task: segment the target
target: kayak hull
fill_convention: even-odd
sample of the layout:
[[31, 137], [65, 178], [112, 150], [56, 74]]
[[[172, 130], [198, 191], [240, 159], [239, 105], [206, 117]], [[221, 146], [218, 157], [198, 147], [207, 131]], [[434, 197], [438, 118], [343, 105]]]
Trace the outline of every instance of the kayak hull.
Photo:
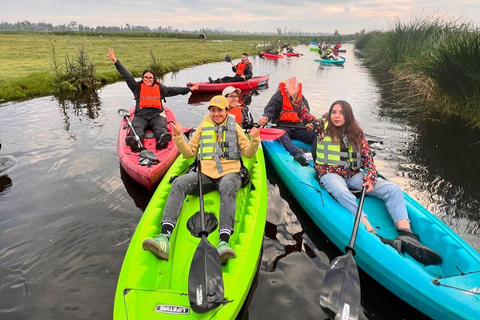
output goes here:
[[[267, 183], [263, 151], [261, 147], [252, 159], [243, 158], [244, 164], [249, 170], [251, 183], [237, 191], [235, 231], [230, 240], [230, 244], [236, 252], [237, 257], [228, 261], [222, 269], [225, 291], [225, 297], [229, 302], [203, 314], [197, 314], [190, 308], [188, 294], [188, 277], [192, 259], [200, 239], [192, 236], [186, 227], [188, 219], [199, 210], [199, 196], [188, 196], [184, 202], [181, 214], [170, 240], [171, 245], [169, 261], [158, 260], [152, 253], [142, 250], [142, 240], [159, 233], [161, 228], [160, 223], [164, 207], [171, 188], [171, 178], [187, 170], [193, 159], [186, 159], [180, 155], [162, 180], [145, 211], [133, 236], [126, 254], [119, 277], [115, 297], [114, 320], [125, 319], [235, 319], [246, 299], [258, 267], [266, 221], [267, 203]], [[220, 200], [218, 192], [214, 191], [204, 195], [205, 211], [214, 213], [218, 219]], [[208, 237], [209, 242], [215, 247], [219, 241], [218, 226]]]
[[[160, 163], [149, 166], [143, 166], [139, 164], [139, 152], [132, 152], [130, 147], [125, 144], [125, 137], [129, 134], [130, 129], [125, 118], [122, 118], [119, 131], [117, 143], [117, 150], [121, 166], [129, 176], [149, 190], [153, 190], [158, 184], [170, 166], [178, 156], [179, 152], [173, 141], [170, 141], [165, 149], [159, 150], [155, 148], [157, 140], [155, 137], [150, 139], [144, 138], [142, 142], [145, 148], [155, 153], [155, 154]], [[172, 121], [176, 122], [175, 114], [164, 104], [167, 122]], [[133, 121], [134, 111], [134, 107], [129, 110], [130, 114], [130, 121]], [[173, 129], [170, 123], [166, 127], [173, 135]]]
[[[413, 231], [420, 236], [422, 242], [440, 254], [443, 259], [442, 264], [434, 266], [424, 266], [407, 255], [401, 255], [393, 248], [382, 243], [378, 237], [368, 232], [362, 222], [359, 229], [355, 245], [355, 260], [358, 266], [390, 291], [423, 313], [435, 319], [477, 319], [480, 312], [480, 255], [462, 239], [437, 218], [408, 195], [404, 194]], [[324, 190], [319, 187], [313, 168], [300, 166], [278, 141], [262, 141], [266, 156], [290, 191], [314, 222], [333, 243], [344, 253], [349, 242], [355, 216], [338, 203]], [[367, 196], [363, 208], [375, 230], [385, 238], [394, 239], [398, 234], [382, 200]], [[299, 147], [310, 148], [307, 144], [293, 141]], [[441, 284], [435, 284], [435, 278]], [[465, 274], [461, 277], [459, 270]]]
[[282, 54], [288, 57], [299, 57], [300, 55], [300, 53], [284, 53]]
[[262, 52], [260, 55], [261, 57], [271, 59], [278, 59], [283, 58], [283, 55], [280, 55], [268, 53]]
[[256, 89], [267, 84], [269, 80], [269, 75], [265, 75], [263, 76], [259, 76], [253, 77], [248, 80], [248, 85], [245, 81], [237, 82], [216, 83], [204, 82], [199, 82], [193, 83], [191, 82], [187, 83], [187, 86], [199, 85], [198, 89], [193, 93], [211, 93], [220, 92], [228, 86], [233, 86], [242, 90], [242, 91], [246, 90], [250, 90], [249, 83], [252, 88]]
[[341, 56], [340, 55], [338, 60], [324, 59], [314, 59], [315, 62], [319, 62], [323, 64], [328, 64], [343, 65], [345, 63], [346, 59], [345, 57]]

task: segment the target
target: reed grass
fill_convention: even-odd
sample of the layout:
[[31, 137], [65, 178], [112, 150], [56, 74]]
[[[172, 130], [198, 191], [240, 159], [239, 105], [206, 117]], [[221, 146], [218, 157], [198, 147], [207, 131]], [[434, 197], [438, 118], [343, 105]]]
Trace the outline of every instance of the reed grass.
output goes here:
[[[474, 127], [480, 127], [480, 34], [478, 29], [468, 22], [454, 21], [444, 22], [442, 18], [425, 15], [406, 23], [396, 19], [386, 31], [377, 31], [365, 34], [356, 44], [356, 48], [360, 51], [365, 65], [370, 68], [378, 75], [391, 74], [389, 86], [394, 94], [403, 95], [405, 100], [415, 102], [417, 109], [428, 108], [450, 116], [458, 116]], [[411, 104], [405, 107], [412, 108]]]

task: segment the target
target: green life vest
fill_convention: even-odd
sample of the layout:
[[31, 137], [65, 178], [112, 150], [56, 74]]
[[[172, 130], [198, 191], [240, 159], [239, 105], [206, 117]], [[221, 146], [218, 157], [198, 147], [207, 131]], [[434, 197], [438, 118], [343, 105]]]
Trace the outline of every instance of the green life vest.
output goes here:
[[[236, 124], [234, 116], [229, 115], [225, 125], [218, 126], [212, 122], [204, 120], [203, 125], [198, 155], [201, 160], [215, 159], [219, 173], [222, 173], [223, 171], [220, 161], [220, 156], [228, 160], [237, 160], [241, 159], [241, 153], [239, 148], [236, 130]], [[221, 136], [221, 141], [217, 142], [216, 139], [217, 135]]]
[[[322, 165], [343, 166], [345, 169], [354, 171], [361, 167], [361, 157], [358, 152], [353, 152], [353, 148], [348, 142], [345, 138], [345, 143], [348, 147], [348, 152], [344, 151], [341, 151], [340, 141], [332, 141], [331, 136], [325, 136], [322, 141], [317, 141], [316, 151], [316, 155], [315, 164]], [[324, 130], [326, 130], [328, 123], [329, 122], [325, 122]]]

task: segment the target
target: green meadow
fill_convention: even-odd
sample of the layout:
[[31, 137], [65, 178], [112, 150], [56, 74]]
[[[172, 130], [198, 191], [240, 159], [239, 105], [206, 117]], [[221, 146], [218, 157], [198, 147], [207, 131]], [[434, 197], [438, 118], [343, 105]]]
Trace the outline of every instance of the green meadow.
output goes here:
[[110, 59], [106, 57], [109, 48], [114, 48], [116, 57], [136, 76], [140, 75], [143, 70], [150, 67], [154, 64], [161, 67], [162, 72], [176, 71], [193, 66], [208, 63], [222, 61], [226, 52], [234, 59], [239, 58], [242, 52], [256, 54], [261, 50], [256, 46], [273, 40], [267, 37], [239, 36], [220, 35], [215, 38], [204, 41], [196, 35], [180, 38], [165, 37], [158, 35], [136, 35], [114, 34], [101, 35], [68, 33], [60, 34], [26, 33], [0, 33], [0, 59], [1, 63], [0, 74], [0, 102], [23, 99], [53, 94], [60, 90], [55, 80], [55, 70], [66, 70], [66, 60], [75, 62], [81, 50], [88, 57], [90, 64], [95, 66], [95, 77], [102, 84], [111, 83], [121, 79]]

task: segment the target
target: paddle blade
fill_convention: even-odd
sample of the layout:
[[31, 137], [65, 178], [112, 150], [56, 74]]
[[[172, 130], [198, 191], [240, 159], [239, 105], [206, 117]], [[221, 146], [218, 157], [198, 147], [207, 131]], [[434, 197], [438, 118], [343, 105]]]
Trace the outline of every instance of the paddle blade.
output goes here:
[[128, 110], [123, 109], [119, 109], [118, 111], [118, 115], [122, 116], [122, 117], [126, 116], [129, 117], [130, 115], [128, 111]]
[[225, 54], [224, 59], [226, 62], [231, 62], [230, 56], [227, 54]]
[[281, 137], [285, 132], [285, 131], [281, 129], [267, 128], [260, 128], [260, 136], [262, 140], [275, 140]]
[[320, 305], [331, 319], [352, 320], [357, 320], [359, 315], [361, 299], [360, 284], [358, 270], [351, 251], [349, 251], [344, 255], [336, 258], [332, 260], [325, 276], [321, 290], [320, 297]]
[[205, 313], [215, 308], [224, 303], [224, 287], [220, 259], [217, 249], [208, 242], [206, 236], [202, 235], [201, 240], [196, 250], [190, 267], [188, 283], [188, 290], [190, 305], [193, 311], [197, 313]]

